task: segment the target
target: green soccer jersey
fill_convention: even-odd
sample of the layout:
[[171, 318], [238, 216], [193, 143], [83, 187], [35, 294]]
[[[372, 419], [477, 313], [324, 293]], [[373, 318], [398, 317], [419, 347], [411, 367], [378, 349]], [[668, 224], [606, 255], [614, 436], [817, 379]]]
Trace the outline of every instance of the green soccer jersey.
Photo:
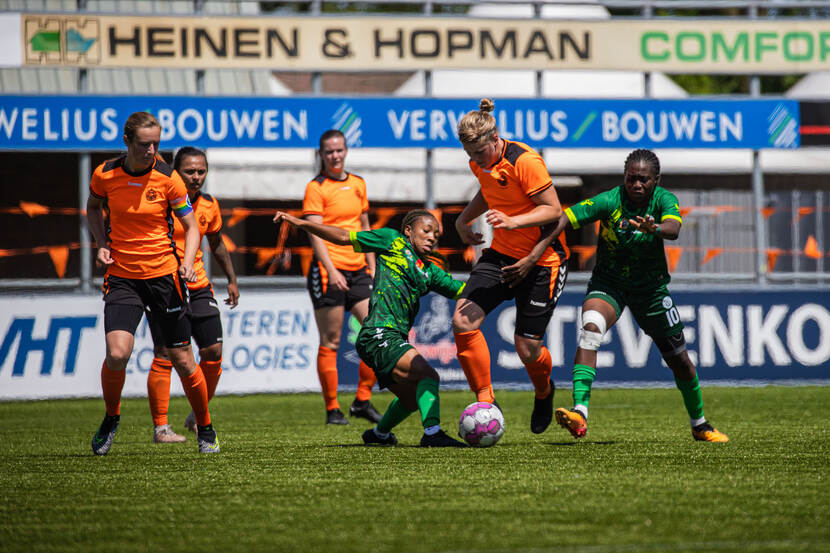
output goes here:
[[640, 232], [627, 223], [629, 219], [652, 216], [656, 222], [674, 219], [682, 222], [677, 197], [662, 187], [656, 186], [648, 206], [636, 209], [625, 196], [623, 184], [570, 207], [565, 210], [573, 228], [578, 228], [599, 219], [600, 226], [593, 277], [625, 290], [633, 291], [649, 289], [668, 283], [670, 279], [667, 266], [662, 238], [649, 233]]
[[378, 252], [374, 281], [367, 318], [364, 320], [363, 327], [396, 329], [404, 335], [409, 333], [419, 309], [421, 297], [432, 290], [451, 299], [458, 299], [465, 284], [454, 279], [446, 272], [429, 261], [424, 261], [419, 257], [406, 237], [394, 229], [382, 228], [371, 231], [350, 231], [350, 239], [356, 252]]

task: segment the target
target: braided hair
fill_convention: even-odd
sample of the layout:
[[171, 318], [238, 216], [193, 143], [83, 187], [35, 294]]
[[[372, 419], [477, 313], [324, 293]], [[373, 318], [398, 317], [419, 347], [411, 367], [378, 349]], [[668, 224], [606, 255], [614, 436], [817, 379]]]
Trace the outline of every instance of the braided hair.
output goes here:
[[658, 157], [653, 151], [646, 149], [636, 149], [629, 154], [625, 161], [624, 167], [624, 171], [626, 171], [632, 163], [640, 162], [644, 162], [649, 165], [650, 165], [654, 172], [656, 178], [660, 176], [660, 163]]
[[406, 214], [403, 220], [401, 227], [401, 232], [405, 234], [405, 228], [414, 224], [414, 221], [422, 217], [427, 217], [431, 218], [437, 222], [435, 215], [429, 211], [425, 209], [418, 209], [410, 211]]

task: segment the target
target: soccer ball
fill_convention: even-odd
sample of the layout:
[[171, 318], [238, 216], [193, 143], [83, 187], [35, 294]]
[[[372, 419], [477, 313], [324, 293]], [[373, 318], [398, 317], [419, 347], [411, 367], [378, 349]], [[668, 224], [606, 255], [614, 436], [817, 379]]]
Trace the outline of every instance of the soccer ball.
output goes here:
[[459, 436], [470, 445], [476, 447], [488, 447], [497, 443], [503, 434], [505, 425], [503, 414], [497, 406], [486, 402], [476, 402], [469, 405], [463, 410], [459, 422]]

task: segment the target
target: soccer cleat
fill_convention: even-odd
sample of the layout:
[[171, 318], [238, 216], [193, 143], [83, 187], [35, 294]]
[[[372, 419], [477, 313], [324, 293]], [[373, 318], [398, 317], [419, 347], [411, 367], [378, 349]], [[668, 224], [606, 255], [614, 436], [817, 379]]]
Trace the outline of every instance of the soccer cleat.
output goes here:
[[212, 424], [198, 427], [197, 438], [199, 453], [220, 453], [220, 447], [219, 442]]
[[729, 441], [729, 437], [711, 426], [707, 421], [701, 424], [692, 428], [692, 434], [695, 440], [700, 441], [720, 443], [724, 443]]
[[551, 423], [553, 416], [553, 401], [555, 390], [555, 384], [551, 378], [550, 383], [551, 390], [549, 394], [545, 397], [541, 399], [534, 397], [534, 405], [530, 421], [530, 428], [533, 433], [539, 434], [545, 431]]
[[191, 411], [189, 415], [186, 418], [184, 424], [185, 428], [191, 432], [197, 433], [197, 423], [196, 419], [195, 414]]
[[156, 426], [154, 430], [153, 441], [155, 443], [181, 443], [186, 442], [186, 437], [182, 435], [175, 433], [168, 423], [167, 425]]
[[349, 423], [348, 419], [344, 415], [338, 408], [327, 410], [326, 417], [326, 424], [339, 425], [348, 425]]
[[558, 424], [570, 432], [574, 438], [581, 438], [585, 436], [587, 432], [587, 421], [580, 412], [563, 408], [558, 408], [555, 412], [555, 416]]
[[116, 432], [120, 422], [120, 415], [111, 416], [106, 415], [93, 438], [92, 443], [92, 449], [94, 454], [99, 455], [106, 455], [110, 449]]
[[370, 400], [360, 401], [356, 400], [350, 405], [349, 414], [352, 417], [358, 417], [363, 418], [373, 423], [377, 423], [381, 420], [382, 416], [373, 405]]
[[375, 432], [373, 428], [370, 428], [363, 433], [362, 437], [364, 444], [368, 446], [377, 445], [389, 445], [393, 446], [397, 445], [398, 441], [395, 435], [390, 432], [386, 438], [379, 437]]
[[430, 435], [424, 434], [421, 439], [420, 446], [423, 447], [468, 447], [465, 443], [456, 440], [447, 435], [443, 430], [439, 430], [437, 433]]

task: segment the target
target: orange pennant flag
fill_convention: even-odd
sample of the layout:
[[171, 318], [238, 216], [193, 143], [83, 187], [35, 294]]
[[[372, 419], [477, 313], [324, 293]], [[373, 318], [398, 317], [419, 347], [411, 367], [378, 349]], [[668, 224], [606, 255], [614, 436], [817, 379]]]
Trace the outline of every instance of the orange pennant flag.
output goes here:
[[811, 258], [816, 259], [820, 258], [822, 255], [818, 248], [817, 241], [813, 235], [808, 235], [807, 241], [805, 245], [804, 250], [805, 255]]
[[780, 252], [780, 250], [776, 249], [767, 249], [767, 271], [772, 272], [773, 270]]
[[19, 205], [22, 211], [27, 214], [31, 218], [40, 215], [44, 215], [49, 212], [49, 208], [40, 204], [32, 202], [20, 201]]
[[243, 208], [233, 208], [231, 217], [227, 224], [228, 227], [232, 227], [236, 225], [240, 222], [246, 219], [250, 214], [250, 210]]
[[595, 255], [596, 250], [596, 246], [574, 246], [570, 248], [577, 252], [578, 257], [578, 261], [580, 269], [584, 268], [591, 257]]
[[687, 215], [691, 212], [693, 208], [691, 207], [683, 207], [685, 208], [680, 208], [679, 212], [681, 216], [681, 217], [685, 217]]
[[435, 208], [437, 209], [433, 209], [427, 210], [434, 215], [439, 224], [439, 230], [442, 234], [443, 232], [442, 217], [442, 210], [439, 208]]
[[254, 250], [257, 256], [257, 260], [256, 267], [261, 268], [272, 260], [276, 253], [276, 248], [255, 248]]
[[776, 208], [774, 207], [763, 207], [765, 208], [761, 208], [761, 213], [764, 218], [767, 219], [775, 212]]
[[371, 229], [376, 229], [385, 227], [387, 222], [395, 215], [398, 210], [397, 208], [375, 208], [375, 214], [377, 219], [373, 225], [371, 225]]
[[223, 233], [221, 236], [224, 244], [228, 252], [230, 253], [234, 252], [237, 248], [235, 244], [227, 235]]
[[669, 267], [668, 267], [670, 272], [674, 272], [675, 269], [682, 255], [683, 251], [683, 247], [675, 246], [666, 246], [666, 255]]
[[48, 252], [52, 260], [59, 278], [64, 278], [65, 274], [69, 251], [69, 246], [56, 246], [54, 247], [49, 247]]
[[708, 248], [705, 255], [701, 262], [701, 266], [704, 265], [719, 255], [723, 252], [723, 248]]
[[463, 256], [464, 261], [472, 265], [476, 256], [474, 248], [472, 246], [468, 246], [464, 251]]
[[797, 216], [794, 218], [794, 222], [799, 222], [805, 215], [809, 215], [815, 213], [815, 207], [800, 207], [797, 212]]

